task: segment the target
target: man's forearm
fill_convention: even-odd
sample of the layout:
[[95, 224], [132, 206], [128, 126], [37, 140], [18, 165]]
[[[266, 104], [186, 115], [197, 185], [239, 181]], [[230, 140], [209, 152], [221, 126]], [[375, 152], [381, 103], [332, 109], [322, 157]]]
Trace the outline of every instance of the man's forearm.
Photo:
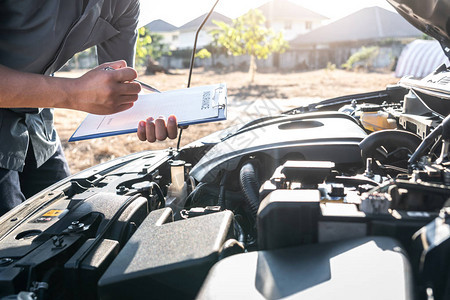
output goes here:
[[14, 70], [0, 65], [0, 108], [18, 108], [45, 107], [72, 108], [73, 101], [72, 97], [76, 97], [77, 92], [74, 88], [74, 80], [63, 78], [59, 78], [36, 74], [26, 73]]
[[[125, 110], [131, 107], [138, 97], [141, 87], [139, 84], [133, 81], [138, 76], [134, 69], [127, 67], [125, 61], [117, 61], [102, 65], [90, 71], [78, 78], [58, 78], [47, 76], [16, 71], [0, 65], [0, 106], [2, 108], [28, 108], [32, 107], [51, 108], [66, 108], [79, 110], [96, 114], [110, 114]], [[112, 71], [107, 71], [104, 69], [115, 69]]]

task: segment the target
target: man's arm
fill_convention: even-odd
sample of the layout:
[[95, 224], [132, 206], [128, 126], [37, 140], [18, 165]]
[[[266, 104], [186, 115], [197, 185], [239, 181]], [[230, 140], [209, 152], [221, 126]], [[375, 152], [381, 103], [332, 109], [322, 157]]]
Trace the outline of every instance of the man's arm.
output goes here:
[[[78, 78], [59, 78], [42, 75], [20, 72], [0, 65], [0, 107], [3, 108], [28, 108], [32, 107], [53, 108], [65, 108], [79, 110], [96, 114], [110, 114], [125, 110], [133, 106], [133, 104], [137, 99], [141, 88], [139, 84], [132, 81], [138, 76], [134, 69], [126, 67], [125, 61], [115, 61], [117, 62], [108, 63], [101, 65]], [[110, 71], [103, 70], [108, 66], [116, 70]]]
[[[0, 65], [0, 108], [32, 108], [36, 107], [47, 108], [65, 108], [79, 110], [100, 115], [116, 113], [130, 108], [137, 99], [141, 88], [140, 84], [132, 82], [138, 75], [134, 69], [126, 67], [125, 60], [103, 64], [78, 78], [61, 78], [21, 72]], [[138, 126], [138, 136], [140, 140], [152, 142], [169, 138], [174, 139], [177, 135], [177, 122], [175, 116], [170, 116], [167, 123], [160, 117], [156, 121], [151, 118], [140, 122]], [[115, 70], [105, 70], [106, 66]]]

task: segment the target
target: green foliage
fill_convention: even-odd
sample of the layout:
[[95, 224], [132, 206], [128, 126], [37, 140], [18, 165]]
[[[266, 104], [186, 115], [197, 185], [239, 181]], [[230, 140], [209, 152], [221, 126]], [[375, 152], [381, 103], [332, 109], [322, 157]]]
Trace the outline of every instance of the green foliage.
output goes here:
[[152, 42], [152, 38], [151, 38], [150, 34], [147, 34], [147, 30], [144, 26], [138, 30], [138, 37], [136, 45], [136, 64], [141, 64], [146, 62], [147, 58], [147, 57], [152, 51], [152, 47], [150, 46]]
[[330, 62], [327, 62], [326, 70], [329, 71], [334, 71], [336, 69], [336, 65]]
[[154, 60], [158, 59], [163, 55], [171, 55], [167, 44], [162, 43], [163, 36], [152, 32], [146, 27], [141, 27], [138, 31], [139, 35], [137, 40], [136, 49], [136, 65], [146, 65], [150, 57]]
[[197, 57], [201, 59], [210, 58], [211, 56], [211, 52], [210, 52], [205, 48], [202, 49], [195, 54], [195, 57]]
[[349, 70], [353, 69], [356, 65], [360, 66], [362, 65], [366, 67], [367, 69], [371, 67], [373, 63], [374, 58], [375, 59], [379, 52], [379, 47], [377, 46], [365, 47], [363, 46], [360, 50], [350, 56], [346, 63], [342, 64], [342, 67], [348, 70]]
[[258, 10], [250, 10], [248, 13], [234, 20], [231, 25], [229, 25], [223, 22], [213, 21], [220, 28], [211, 32], [216, 43], [223, 46], [234, 56], [238, 56], [246, 54], [257, 57], [259, 59], [267, 59], [268, 55], [275, 52], [282, 53], [288, 48], [288, 44], [284, 39], [282, 33], [276, 33], [272, 30], [265, 27], [265, 16]]
[[250, 82], [254, 81], [256, 66], [255, 58], [262, 59], [267, 59], [270, 54], [275, 53], [283, 53], [288, 47], [288, 43], [284, 38], [282, 33], [276, 33], [272, 30], [265, 27], [265, 16], [258, 10], [254, 9], [242, 16], [234, 20], [230, 26], [223, 22], [213, 21], [219, 28], [210, 32], [213, 37], [213, 43], [225, 47], [229, 53], [235, 56], [245, 55], [246, 54], [250, 56], [250, 64], [249, 68], [250, 78]]

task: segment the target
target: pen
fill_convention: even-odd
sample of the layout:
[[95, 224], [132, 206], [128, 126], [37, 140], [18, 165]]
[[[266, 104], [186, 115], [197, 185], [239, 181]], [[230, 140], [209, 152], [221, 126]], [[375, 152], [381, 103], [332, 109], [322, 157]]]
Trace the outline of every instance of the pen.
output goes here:
[[[139, 80], [135, 79], [134, 81], [138, 83], [143, 87], [148, 90], [152, 91], [153, 92], [162, 93], [159, 90]], [[109, 67], [105, 67], [104, 70], [115, 70], [114, 68], [107, 66]]]
[[161, 93], [160, 91], [153, 87], [139, 80], [135, 79], [134, 81], [140, 84], [141, 84], [142, 87], [146, 88], [146, 89], [154, 92]]

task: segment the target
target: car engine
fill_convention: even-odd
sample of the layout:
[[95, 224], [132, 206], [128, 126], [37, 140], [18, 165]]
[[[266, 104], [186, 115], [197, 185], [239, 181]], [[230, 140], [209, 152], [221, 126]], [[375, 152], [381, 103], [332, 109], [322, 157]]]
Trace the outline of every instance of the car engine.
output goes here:
[[88, 169], [58, 183], [30, 199], [0, 219], [0, 298], [5, 299], [50, 299], [215, 298], [244, 297], [274, 299], [289, 297], [300, 299], [335, 298], [358, 299], [450, 299], [450, 293], [450, 119], [449, 72], [442, 68], [423, 80], [404, 79], [382, 91], [340, 97], [297, 108], [279, 115], [258, 119], [243, 126], [216, 133], [179, 149], [136, 153]]

